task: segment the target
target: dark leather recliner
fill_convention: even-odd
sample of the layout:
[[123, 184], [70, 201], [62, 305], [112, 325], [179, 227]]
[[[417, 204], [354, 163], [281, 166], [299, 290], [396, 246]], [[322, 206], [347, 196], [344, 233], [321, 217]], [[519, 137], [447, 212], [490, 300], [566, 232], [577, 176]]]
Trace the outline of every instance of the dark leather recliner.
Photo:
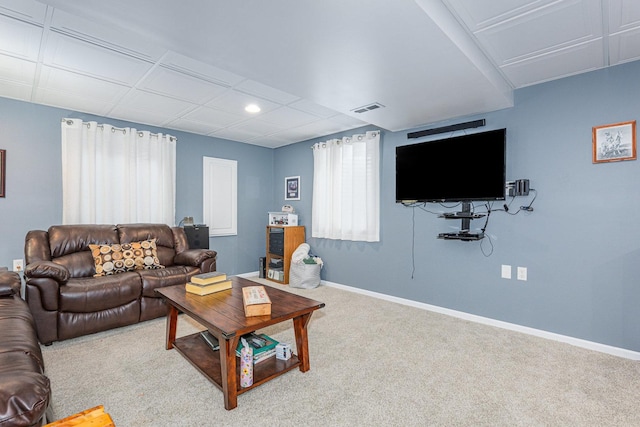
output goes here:
[[43, 358], [36, 334], [34, 320], [25, 301], [20, 297], [21, 279], [17, 273], [6, 271], [0, 271], [0, 426], [39, 426], [46, 422], [46, 414], [49, 407], [51, 395], [50, 381], [45, 374]]
[[[58, 225], [50, 227], [48, 231], [36, 230], [28, 231], [25, 242], [25, 296], [36, 322], [38, 339], [45, 344], [132, 324], [166, 315], [166, 304], [154, 292], [156, 288], [187, 283], [193, 275], [216, 270], [216, 252], [208, 249], [189, 249], [184, 229], [161, 224], [124, 224], [120, 225]], [[93, 277], [97, 270], [89, 244], [105, 245], [122, 244], [150, 240], [155, 239], [158, 260], [165, 268], [148, 270], [144, 269], [99, 277]]]

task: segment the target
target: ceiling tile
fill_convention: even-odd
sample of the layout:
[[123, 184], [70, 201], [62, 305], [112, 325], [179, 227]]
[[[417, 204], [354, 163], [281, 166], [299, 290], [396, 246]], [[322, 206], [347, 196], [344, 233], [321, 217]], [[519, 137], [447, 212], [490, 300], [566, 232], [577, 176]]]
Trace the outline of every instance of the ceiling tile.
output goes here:
[[176, 71], [161, 67], [156, 67], [136, 86], [140, 89], [198, 104], [202, 104], [227, 90], [225, 87]]
[[637, 29], [640, 25], [640, 3], [636, 0], [609, 0], [609, 14], [608, 12], [609, 20], [609, 31], [613, 33], [624, 31]]
[[609, 36], [609, 57], [610, 65], [614, 65], [640, 59], [640, 29], [634, 29], [636, 30], [619, 33]]
[[149, 61], [157, 61], [167, 50], [157, 44], [153, 43], [149, 40], [139, 36], [134, 30], [130, 30], [121, 27], [119, 28], [112, 25], [105, 25], [70, 14], [56, 8], [51, 21], [51, 27], [56, 30], [55, 33], [62, 33], [77, 39], [83, 40], [94, 45], [109, 49], [127, 55]]
[[206, 107], [198, 107], [184, 116], [185, 119], [198, 122], [211, 124], [211, 125], [219, 127], [224, 127], [246, 120], [247, 118], [241, 115], [229, 113], [224, 111]]
[[21, 100], [24, 101], [31, 101], [32, 85], [26, 85], [0, 79], [0, 96], [2, 97]]
[[0, 76], [5, 81], [11, 81], [29, 85], [33, 84], [36, 68], [36, 63], [34, 62], [19, 59], [6, 55], [0, 55]]
[[188, 57], [172, 51], [170, 51], [162, 58], [161, 63], [163, 67], [180, 71], [222, 86], [230, 87], [242, 82], [245, 78], [236, 74]]
[[173, 129], [176, 129], [184, 131], [203, 135], [207, 135], [213, 132], [217, 131], [221, 129], [221, 127], [217, 127], [210, 124], [194, 121], [188, 120], [183, 118], [179, 118], [167, 123], [167, 126]]
[[40, 77], [38, 84], [38, 89], [53, 91], [70, 93], [80, 98], [90, 98], [97, 102], [102, 101], [110, 104], [114, 104], [130, 91], [129, 87], [67, 71], [47, 66], [42, 66]]
[[39, 48], [42, 35], [42, 27], [0, 15], [0, 53], [11, 55], [23, 59], [34, 61], [38, 59]]
[[194, 108], [194, 105], [186, 102], [139, 90], [133, 90], [126, 95], [121, 102], [112, 112], [121, 116], [124, 111], [133, 111], [131, 110], [145, 111], [157, 117], [164, 117], [163, 122], [167, 121], [168, 119], [172, 120], [184, 114], [189, 110]]
[[287, 104], [295, 101], [299, 99], [299, 97], [290, 94], [274, 88], [252, 80], [246, 80], [235, 86], [235, 89], [251, 95], [255, 95], [280, 104]]
[[555, 2], [549, 6], [535, 10], [474, 33], [499, 66], [556, 50], [568, 47], [574, 44], [587, 42], [602, 36], [602, 20], [600, 4], [600, 0], [586, 0], [578, 2]]
[[519, 87], [527, 86], [551, 80], [601, 68], [604, 66], [602, 52], [602, 39], [589, 43], [582, 44], [570, 49], [566, 49], [539, 56], [534, 58], [504, 66], [503, 70], [508, 77], [512, 81]]
[[44, 64], [65, 69], [116, 83], [132, 86], [152, 67], [151, 63], [111, 50], [96, 46], [74, 38], [55, 33], [50, 33], [44, 57]]
[[282, 107], [261, 115], [260, 119], [264, 121], [284, 127], [295, 127], [315, 121], [319, 120], [318, 117], [298, 110], [287, 107]]
[[78, 111], [104, 116], [113, 108], [114, 104], [109, 104], [96, 98], [90, 98], [66, 91], [54, 90], [43, 88], [38, 88], [37, 92], [32, 96], [33, 100], [40, 104]]
[[293, 102], [288, 105], [289, 107], [309, 113], [322, 118], [327, 118], [335, 115], [336, 114], [335, 110], [330, 109], [317, 104], [310, 101], [306, 99], [300, 99], [300, 100]]

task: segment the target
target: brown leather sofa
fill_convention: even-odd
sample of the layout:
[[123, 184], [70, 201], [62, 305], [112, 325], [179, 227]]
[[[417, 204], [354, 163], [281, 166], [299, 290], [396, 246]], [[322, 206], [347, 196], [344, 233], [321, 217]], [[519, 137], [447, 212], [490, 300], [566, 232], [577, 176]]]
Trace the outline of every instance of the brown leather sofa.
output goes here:
[[20, 296], [21, 280], [17, 273], [6, 271], [0, 271], [0, 426], [40, 426], [45, 422], [51, 396], [50, 380], [45, 376], [43, 358], [36, 334], [34, 320], [26, 303]]
[[[216, 252], [208, 249], [189, 249], [184, 229], [161, 224], [123, 224], [119, 225], [58, 225], [50, 227], [48, 231], [34, 230], [28, 232], [25, 241], [25, 298], [35, 319], [38, 339], [45, 344], [132, 324], [166, 315], [166, 306], [163, 300], [153, 291], [157, 288], [186, 283], [195, 274], [216, 270]], [[120, 273], [95, 277], [97, 265], [90, 245], [124, 245], [153, 240], [157, 249], [157, 261], [163, 268], [137, 269]]]

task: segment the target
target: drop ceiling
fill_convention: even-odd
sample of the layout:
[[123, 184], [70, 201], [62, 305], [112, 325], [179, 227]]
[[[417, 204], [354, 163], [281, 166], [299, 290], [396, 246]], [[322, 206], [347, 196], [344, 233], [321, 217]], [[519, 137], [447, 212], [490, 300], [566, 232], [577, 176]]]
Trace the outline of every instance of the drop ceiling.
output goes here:
[[[326, 0], [315, 2], [292, 0], [205, 1], [201, 0], [0, 0], [0, 96], [69, 110], [273, 148], [370, 124], [393, 132], [445, 120], [512, 107], [514, 89], [640, 59], [640, 3], [636, 0], [392, 0]], [[252, 115], [243, 110], [248, 103], [259, 104], [261, 111]]]

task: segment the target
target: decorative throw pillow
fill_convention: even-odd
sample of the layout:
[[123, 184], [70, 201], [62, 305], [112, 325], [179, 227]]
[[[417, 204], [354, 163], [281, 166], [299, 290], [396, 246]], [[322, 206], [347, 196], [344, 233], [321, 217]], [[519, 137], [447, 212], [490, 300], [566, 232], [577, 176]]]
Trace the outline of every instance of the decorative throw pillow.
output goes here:
[[89, 245], [94, 259], [96, 273], [93, 275], [96, 277], [115, 274], [142, 269], [154, 269], [165, 268], [160, 264], [157, 253], [156, 239], [146, 240], [146, 241], [107, 245]]

